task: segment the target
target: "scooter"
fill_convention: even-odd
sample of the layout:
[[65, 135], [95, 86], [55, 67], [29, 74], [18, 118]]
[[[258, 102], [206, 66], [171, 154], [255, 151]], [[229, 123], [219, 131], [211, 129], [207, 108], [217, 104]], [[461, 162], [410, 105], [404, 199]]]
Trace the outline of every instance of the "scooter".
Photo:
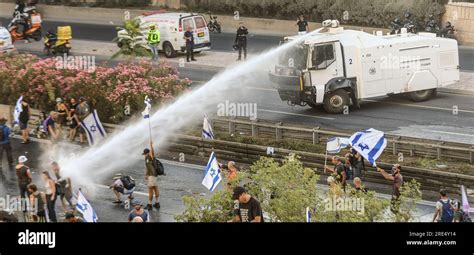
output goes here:
[[[41, 34], [41, 19], [39, 15], [34, 10], [32, 15], [25, 13], [16, 15], [10, 23], [8, 29], [11, 35], [13, 43], [20, 40], [27, 40], [31, 38], [37, 41], [41, 40], [42, 35]], [[22, 33], [18, 32], [19, 26], [22, 26]], [[23, 31], [23, 30], [27, 29], [24, 33]]]
[[209, 12], [208, 12], [210, 19], [208, 24], [208, 28], [210, 32], [222, 33], [221, 32], [221, 25], [217, 20], [217, 16], [211, 16], [213, 15]]
[[72, 47], [71, 48], [70, 41], [68, 40], [58, 40], [58, 36], [54, 33], [50, 31], [48, 31], [48, 33], [43, 37], [44, 43], [44, 50], [45, 54], [49, 56], [51, 54], [55, 55], [59, 53], [60, 54], [64, 54], [69, 55], [69, 53]]

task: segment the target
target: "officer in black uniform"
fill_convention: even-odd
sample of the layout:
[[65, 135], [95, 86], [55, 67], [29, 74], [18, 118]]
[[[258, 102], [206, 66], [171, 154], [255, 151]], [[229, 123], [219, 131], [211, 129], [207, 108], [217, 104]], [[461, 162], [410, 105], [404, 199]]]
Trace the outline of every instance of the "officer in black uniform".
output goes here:
[[246, 60], [247, 54], [247, 41], [248, 29], [244, 26], [242, 22], [240, 22], [239, 25], [240, 25], [237, 31], [236, 37], [235, 39], [235, 43], [237, 46], [239, 50], [239, 56], [237, 60], [238, 61], [242, 60], [241, 59], [241, 55], [242, 51], [243, 48], [244, 54], [244, 60]]

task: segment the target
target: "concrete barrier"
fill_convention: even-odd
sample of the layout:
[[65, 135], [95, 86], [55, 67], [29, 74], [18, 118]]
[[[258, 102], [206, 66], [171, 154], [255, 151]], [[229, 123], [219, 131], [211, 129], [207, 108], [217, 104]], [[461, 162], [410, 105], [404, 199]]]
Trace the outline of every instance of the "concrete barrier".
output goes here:
[[442, 18], [443, 26], [446, 21], [450, 21], [454, 26], [457, 31], [456, 36], [460, 43], [465, 44], [474, 45], [474, 3], [459, 2], [457, 3], [448, 3], [446, 6], [446, 11]]

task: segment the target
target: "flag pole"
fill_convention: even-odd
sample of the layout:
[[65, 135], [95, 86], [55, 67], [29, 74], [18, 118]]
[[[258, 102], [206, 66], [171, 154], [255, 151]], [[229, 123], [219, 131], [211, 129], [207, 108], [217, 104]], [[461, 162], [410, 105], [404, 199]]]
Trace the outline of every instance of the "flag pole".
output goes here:
[[149, 129], [150, 143], [152, 143], [152, 138], [151, 123], [150, 116], [148, 117]]
[[324, 167], [324, 174], [326, 172], [327, 160], [327, 156], [328, 152], [326, 148], [325, 156]]

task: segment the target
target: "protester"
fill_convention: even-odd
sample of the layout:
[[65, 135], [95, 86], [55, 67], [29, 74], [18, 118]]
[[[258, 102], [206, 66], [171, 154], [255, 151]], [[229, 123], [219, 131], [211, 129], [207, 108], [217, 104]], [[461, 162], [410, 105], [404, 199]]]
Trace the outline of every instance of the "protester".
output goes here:
[[75, 98], [71, 98], [70, 100], [69, 107], [69, 114], [68, 119], [70, 122], [69, 129], [70, 127], [69, 133], [69, 137], [68, 137], [71, 142], [74, 142], [75, 140], [77, 130], [78, 126], [78, 123], [75, 117], [75, 109], [77, 108], [78, 104]]
[[[61, 191], [60, 194], [60, 199], [62, 206], [63, 210], [65, 213], [69, 211], [74, 209], [74, 205], [72, 202], [73, 195], [71, 183], [71, 179], [69, 178], [64, 178], [62, 177], [60, 172], [60, 168], [57, 162], [52, 162], [51, 165], [51, 169], [54, 173], [57, 180], [56, 179], [56, 184], [59, 185]], [[66, 202], [68, 203], [70, 208], [67, 207]]]
[[341, 184], [345, 192], [346, 182], [346, 174], [344, 165], [341, 160], [341, 158], [337, 156], [333, 156], [332, 159], [332, 163], [334, 164], [334, 168], [332, 169], [326, 166], [325, 169], [325, 171], [327, 171], [331, 173], [336, 174], [336, 181]]
[[19, 115], [19, 126], [21, 131], [22, 137], [22, 144], [26, 144], [30, 141], [29, 137], [28, 124], [31, 114], [30, 108], [29, 105], [25, 99], [24, 97], [21, 103], [22, 109], [22, 110]]
[[22, 155], [18, 159], [18, 163], [15, 168], [18, 180], [18, 184], [20, 192], [20, 196], [24, 199], [28, 197], [27, 192], [27, 187], [32, 181], [32, 175], [29, 167], [24, 164], [28, 160], [27, 157]]
[[14, 163], [12, 153], [12, 149], [10, 140], [11, 130], [6, 124], [7, 120], [3, 117], [0, 117], [0, 171], [2, 170], [3, 162], [3, 156], [4, 152], [6, 153], [7, 157], [8, 164], [11, 169], [13, 169], [12, 167]]
[[46, 217], [46, 211], [45, 213], [46, 205], [47, 201], [45, 193], [38, 190], [37, 186], [34, 184], [29, 184], [27, 187], [30, 194], [29, 196], [30, 202], [31, 207], [32, 205], [32, 217], [34, 222], [47, 222]]
[[296, 25], [298, 26], [298, 35], [303, 35], [308, 33], [309, 32], [309, 28], [308, 23], [305, 19], [303, 15], [301, 14], [300, 16], [299, 14]]
[[74, 223], [83, 223], [84, 221], [81, 217], [75, 216], [73, 212], [67, 212], [65, 215], [65, 222]]
[[187, 62], [190, 62], [190, 57], [192, 61], [196, 61], [196, 59], [194, 57], [194, 51], [193, 53], [194, 47], [194, 38], [193, 34], [192, 29], [189, 25], [186, 29], [186, 31], [183, 38], [186, 40], [186, 50]]
[[242, 49], [244, 52], [244, 60], [246, 60], [247, 56], [247, 41], [248, 29], [244, 26], [242, 22], [239, 23], [239, 27], [237, 30], [235, 41], [235, 43], [237, 46], [239, 50], [239, 55], [237, 61], [240, 61], [241, 59]]
[[60, 138], [62, 133], [62, 128], [66, 125], [67, 119], [67, 118], [69, 115], [69, 110], [67, 106], [63, 101], [62, 98], [57, 98], [56, 101], [55, 111], [57, 112], [57, 115], [55, 120], [58, 133], [58, 138]]
[[52, 143], [54, 144], [58, 142], [60, 135], [60, 133], [58, 129], [57, 128], [55, 120], [56, 120], [58, 115], [56, 112], [52, 111], [51, 111], [49, 116], [45, 119], [44, 123], [44, 127], [48, 134]]
[[259, 201], [258, 201], [247, 193], [247, 191], [241, 186], [234, 187], [232, 199], [234, 200], [238, 200], [238, 206], [236, 205], [235, 215], [232, 221], [235, 222], [254, 222], [258, 223], [263, 222], [263, 213]]
[[108, 188], [112, 189], [116, 197], [116, 199], [113, 203], [119, 204], [122, 203], [121, 198], [121, 194], [126, 195], [128, 195], [128, 197], [131, 201], [133, 198], [133, 193], [135, 189], [135, 183], [134, 179], [130, 176], [124, 176], [121, 174], [116, 174], [113, 179], [114, 181], [110, 187]]
[[433, 222], [453, 222], [454, 216], [454, 212], [453, 207], [451, 203], [451, 201], [447, 195], [447, 191], [445, 189], [441, 189], [439, 192], [440, 198], [437, 202], [436, 205], [435, 212], [433, 216]]
[[361, 191], [365, 193], [367, 192], [366, 188], [362, 185], [362, 182], [360, 178], [359, 177], [355, 177], [353, 181], [355, 190], [357, 191]]
[[351, 165], [352, 173], [354, 178], [357, 177], [361, 178], [362, 176], [362, 172], [364, 169], [364, 161], [361, 155], [356, 150], [352, 149], [351, 149], [349, 153], [345, 155], [348, 157]]
[[133, 222], [137, 222], [136, 217], [140, 217], [142, 220], [142, 222], [150, 222], [150, 216], [148, 211], [144, 209], [143, 210], [143, 205], [141, 201], [137, 200], [133, 200], [132, 204], [134, 208], [130, 213], [128, 217], [128, 221], [130, 222], [135, 221]]
[[[159, 201], [159, 189], [157, 185], [157, 178], [154, 173], [155, 173], [154, 162], [155, 155], [153, 146], [153, 142], [150, 142], [150, 146], [151, 150], [147, 148], [143, 150], [143, 154], [145, 158], [145, 164], [146, 168], [145, 175], [145, 180], [147, 184], [148, 188], [148, 195], [149, 193], [147, 208], [148, 210], [152, 210], [153, 206], [158, 209], [161, 207]], [[155, 203], [152, 207], [153, 201], [153, 195], [155, 195]]]
[[[79, 106], [78, 104], [76, 108], [74, 117], [79, 125], [91, 112], [89, 105], [87, 103], [86, 99], [82, 96], [79, 100]], [[86, 143], [85, 136], [85, 131], [83, 127], [81, 125], [78, 130], [81, 144], [85, 144]]]
[[148, 35], [147, 37], [147, 41], [149, 45], [152, 55], [152, 61], [158, 61], [159, 56], [158, 53], [158, 46], [160, 42], [160, 31], [156, 29], [156, 25], [155, 24], [151, 24], [149, 27]]
[[57, 222], [57, 219], [55, 209], [55, 203], [57, 198], [56, 193], [56, 186], [54, 180], [52, 179], [47, 171], [43, 171], [42, 175], [42, 179], [44, 183], [44, 186], [46, 190], [45, 195], [46, 193], [46, 201], [49, 219], [52, 222]]
[[472, 222], [472, 220], [470, 216], [468, 210], [467, 212], [463, 211], [461, 202], [457, 200], [455, 200], [452, 202], [453, 212], [454, 210], [453, 222], [458, 223], [467, 223]]
[[381, 173], [385, 179], [392, 181], [392, 192], [391, 209], [394, 213], [398, 212], [399, 202], [400, 193], [400, 189], [403, 184], [403, 177], [400, 172], [401, 172], [401, 165], [399, 164], [394, 164], [392, 168], [392, 174], [391, 174], [386, 173], [382, 168], [377, 167], [377, 171]]

